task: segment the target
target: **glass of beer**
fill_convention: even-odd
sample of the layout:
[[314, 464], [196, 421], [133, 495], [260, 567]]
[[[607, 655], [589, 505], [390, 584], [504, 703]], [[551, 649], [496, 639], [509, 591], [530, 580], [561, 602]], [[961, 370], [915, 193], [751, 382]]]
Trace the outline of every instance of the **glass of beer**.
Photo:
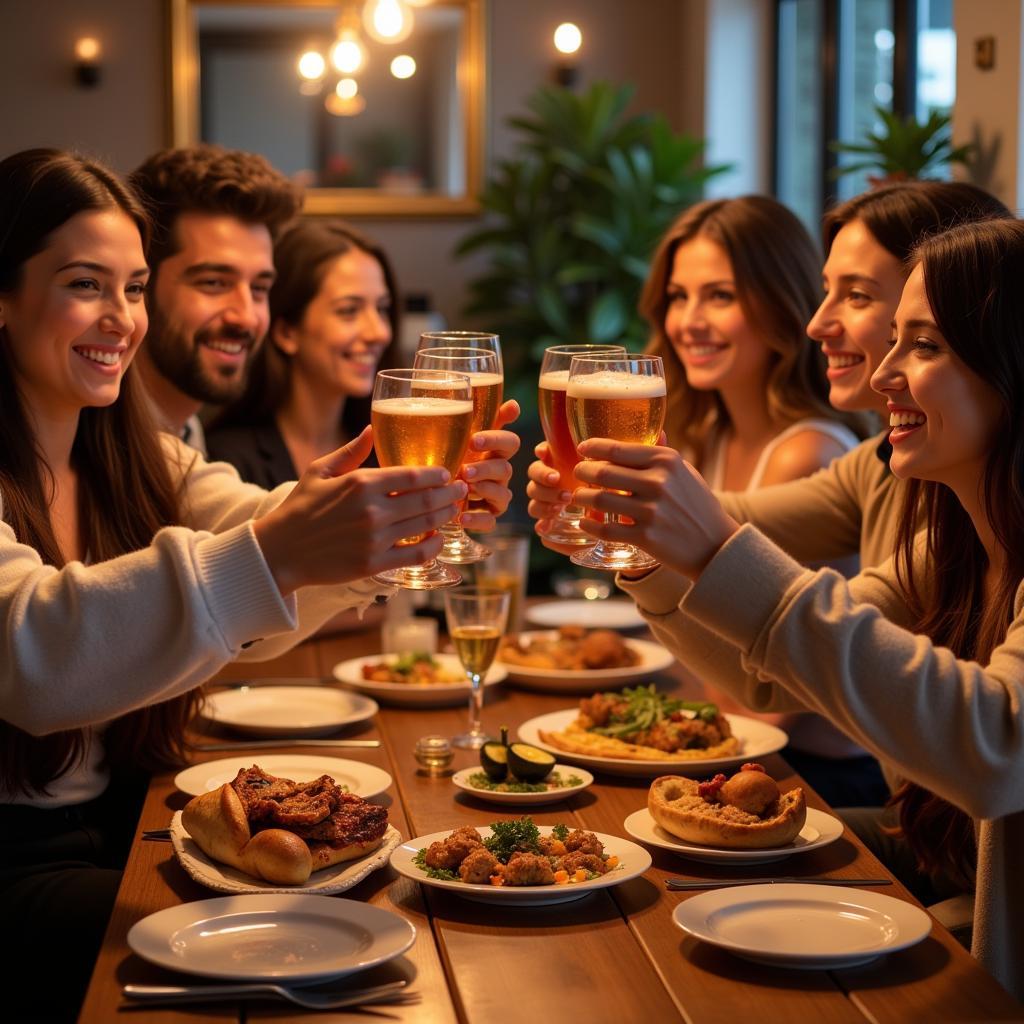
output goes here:
[[[470, 382], [467, 376], [453, 372], [414, 368], [383, 370], [377, 373], [371, 407], [374, 446], [380, 466], [445, 466], [454, 479], [465, 458], [472, 432], [473, 408]], [[457, 585], [462, 579], [460, 574], [433, 559], [422, 565], [387, 570], [374, 576], [374, 580], [415, 590], [426, 590]], [[426, 534], [397, 541], [397, 547], [419, 543]]]
[[510, 597], [506, 591], [472, 587], [449, 591], [444, 595], [447, 629], [471, 686], [468, 731], [453, 738], [452, 745], [464, 749], [479, 749], [487, 739], [481, 723], [483, 696], [483, 681], [494, 659], [506, 627]]
[[[552, 466], [560, 475], [559, 487], [570, 492], [578, 485], [573, 474], [579, 458], [566, 415], [566, 391], [572, 357], [579, 355], [626, 355], [626, 350], [620, 345], [568, 344], [549, 347], [545, 350], [539, 378], [538, 403], [541, 424], [548, 447]], [[581, 531], [579, 524], [585, 510], [578, 505], [568, 504], [552, 522], [544, 537], [565, 545], [592, 546], [595, 539]]]
[[499, 336], [495, 333], [457, 330], [444, 330], [421, 333], [417, 351], [438, 348], [470, 348], [493, 352], [497, 358], [498, 372], [503, 374], [502, 356]]
[[[567, 413], [571, 435], [576, 444], [595, 437], [651, 445], [657, 442], [664, 422], [667, 400], [663, 363], [659, 356], [590, 356], [574, 357], [570, 366], [566, 393]], [[592, 568], [612, 570], [651, 568], [659, 563], [634, 545], [600, 540], [592, 547], [570, 555], [572, 563]], [[618, 521], [616, 516], [607, 516], [606, 521]]]
[[[492, 429], [502, 400], [503, 380], [497, 355], [491, 350], [476, 348], [438, 347], [417, 351], [414, 365], [419, 368], [445, 370], [466, 375], [470, 380], [474, 408], [472, 433]], [[455, 564], [469, 564], [481, 561], [490, 554], [490, 549], [470, 538], [457, 518], [443, 526], [444, 544], [439, 561]], [[484, 453], [470, 451], [467, 455], [467, 462], [479, 461]]]

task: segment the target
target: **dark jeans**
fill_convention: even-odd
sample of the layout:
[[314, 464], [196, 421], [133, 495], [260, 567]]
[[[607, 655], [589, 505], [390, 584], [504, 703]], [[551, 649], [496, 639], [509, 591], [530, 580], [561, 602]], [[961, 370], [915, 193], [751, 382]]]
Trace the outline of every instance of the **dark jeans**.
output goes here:
[[12, 1021], [75, 1022], [115, 900], [128, 847], [138, 819], [143, 790], [139, 779], [112, 786], [102, 798], [83, 805], [48, 810], [16, 805], [0, 805], [0, 918], [12, 930], [6, 949], [0, 960], [6, 1019]]
[[790, 745], [780, 752], [789, 765], [832, 807], [879, 807], [887, 801], [890, 794], [877, 760], [869, 755], [838, 759], [822, 757], [795, 749]]

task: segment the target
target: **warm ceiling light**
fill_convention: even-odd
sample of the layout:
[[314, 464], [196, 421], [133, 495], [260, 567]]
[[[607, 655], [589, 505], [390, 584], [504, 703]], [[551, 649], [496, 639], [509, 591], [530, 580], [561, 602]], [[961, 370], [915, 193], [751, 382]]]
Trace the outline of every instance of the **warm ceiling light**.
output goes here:
[[559, 25], [554, 32], [554, 44], [559, 51], [564, 54], [573, 54], [579, 50], [582, 40], [582, 34], [580, 30], [575, 24], [567, 22]]
[[346, 32], [339, 38], [330, 51], [331, 62], [337, 71], [343, 74], [350, 75], [359, 71], [366, 59], [366, 51], [362, 44], [353, 33]]
[[358, 84], [354, 78], [342, 78], [338, 83], [335, 90], [338, 97], [342, 100], [351, 100], [358, 94]]
[[88, 63], [97, 61], [100, 55], [100, 45], [98, 39], [91, 37], [82, 37], [77, 40], [75, 44], [75, 56], [78, 61]]
[[363, 18], [366, 29], [370, 36], [380, 43], [398, 43], [408, 37], [413, 27], [413, 13], [402, 0], [367, 0]]
[[318, 51], [309, 50], [300, 56], [297, 67], [299, 75], [307, 81], [316, 81], [323, 77], [326, 70], [326, 63], [322, 55]]
[[399, 79], [407, 79], [413, 76], [416, 71], [416, 62], [411, 56], [405, 54], [394, 57], [390, 65], [390, 69], [393, 76]]
[[357, 95], [348, 100], [343, 99], [335, 92], [330, 92], [325, 99], [325, 106], [329, 113], [335, 116], [354, 116], [360, 114], [365, 108], [365, 98]]

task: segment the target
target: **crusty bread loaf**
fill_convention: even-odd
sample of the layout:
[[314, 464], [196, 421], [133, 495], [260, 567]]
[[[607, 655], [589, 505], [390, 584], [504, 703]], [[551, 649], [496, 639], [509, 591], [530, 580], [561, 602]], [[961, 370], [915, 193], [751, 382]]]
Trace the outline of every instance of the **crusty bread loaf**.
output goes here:
[[796, 838], [806, 821], [806, 806], [802, 789], [798, 788], [782, 794], [762, 815], [752, 814], [735, 806], [706, 800], [698, 793], [698, 781], [678, 776], [662, 776], [653, 781], [648, 796], [648, 808], [656, 823], [671, 834], [688, 842], [714, 847], [755, 849], [782, 846]]
[[357, 858], [379, 847], [383, 841], [383, 836], [364, 842], [353, 842], [340, 846], [318, 841], [307, 841], [295, 833], [282, 828], [271, 828], [252, 834], [242, 803], [230, 784], [226, 783], [217, 789], [193, 798], [182, 811], [182, 823], [194, 841], [209, 857], [237, 868], [253, 876], [276, 884], [304, 885], [314, 871]]

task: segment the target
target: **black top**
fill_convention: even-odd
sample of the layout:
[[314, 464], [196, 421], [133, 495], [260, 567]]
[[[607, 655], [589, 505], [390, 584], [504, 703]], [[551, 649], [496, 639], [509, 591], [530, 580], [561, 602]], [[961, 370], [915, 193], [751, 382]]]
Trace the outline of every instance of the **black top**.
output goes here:
[[271, 420], [258, 425], [230, 426], [209, 431], [206, 436], [206, 441], [209, 461], [224, 461], [233, 465], [243, 480], [260, 486], [269, 490], [285, 482], [296, 480], [298, 476], [289, 453], [275, 421]]

